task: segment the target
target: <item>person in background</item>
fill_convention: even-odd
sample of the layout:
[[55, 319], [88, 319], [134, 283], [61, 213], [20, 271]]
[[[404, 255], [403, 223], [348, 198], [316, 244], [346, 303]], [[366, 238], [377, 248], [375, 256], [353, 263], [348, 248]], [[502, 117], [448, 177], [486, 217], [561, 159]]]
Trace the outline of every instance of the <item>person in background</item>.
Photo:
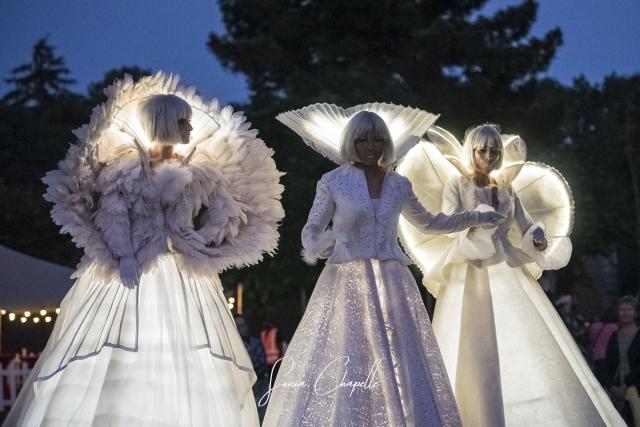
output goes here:
[[596, 317], [590, 327], [589, 334], [589, 338], [591, 354], [592, 366], [594, 373], [601, 384], [605, 385], [604, 382], [606, 378], [606, 351], [609, 340], [612, 334], [618, 330], [618, 326], [616, 322], [616, 311], [614, 306], [604, 311], [602, 319]]
[[243, 315], [235, 314], [234, 318], [238, 331], [249, 355], [257, 378], [256, 382], [253, 386], [253, 392], [258, 408], [258, 413], [260, 421], [262, 422], [267, 406], [258, 404], [260, 399], [268, 390], [269, 384], [269, 375], [270, 369], [267, 363], [265, 349], [262, 342], [259, 338], [250, 335], [250, 331], [246, 321]]
[[559, 297], [555, 302], [555, 307], [568, 330], [578, 346], [585, 359], [589, 360], [589, 324], [584, 317], [575, 310], [575, 301], [573, 296], [569, 294]]
[[270, 387], [273, 387], [276, 378], [280, 367], [280, 362], [286, 349], [286, 343], [282, 341], [279, 333], [279, 329], [270, 321], [264, 321], [260, 333], [260, 338], [266, 354], [266, 364], [269, 374]]
[[619, 329], [611, 335], [607, 347], [605, 359], [605, 366], [606, 370], [605, 385], [609, 391], [613, 401], [627, 423], [632, 426], [640, 426], [640, 398], [638, 394], [638, 387], [640, 383], [640, 339], [636, 322], [638, 302], [635, 297], [627, 295], [619, 298], [616, 308], [617, 318]]

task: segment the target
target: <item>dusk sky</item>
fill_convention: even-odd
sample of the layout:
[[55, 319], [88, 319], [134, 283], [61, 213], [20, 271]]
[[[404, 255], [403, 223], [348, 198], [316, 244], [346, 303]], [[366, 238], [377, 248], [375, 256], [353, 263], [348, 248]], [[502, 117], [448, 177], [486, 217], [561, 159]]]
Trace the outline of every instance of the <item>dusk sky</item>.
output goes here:
[[[186, 82], [196, 85], [201, 93], [209, 98], [217, 97], [224, 102], [247, 100], [248, 93], [243, 77], [224, 71], [206, 45], [210, 31], [224, 32], [224, 28], [216, 2], [211, 0], [170, 1], [148, 0], [112, 0], [108, 1], [62, 0], [0, 0], [0, 77], [6, 78], [14, 67], [30, 61], [32, 47], [39, 38], [47, 35], [57, 54], [63, 56], [77, 83], [72, 87], [73, 91], [85, 93], [88, 83], [100, 80], [108, 69], [125, 65], [175, 72], [181, 75]], [[547, 75], [569, 84], [576, 75], [583, 74], [592, 82], [600, 82], [604, 76], [613, 72], [624, 76], [640, 72], [640, 0], [540, 0], [538, 19], [533, 30], [533, 35], [539, 35], [557, 26], [563, 31], [564, 41]], [[482, 13], [490, 14], [503, 7], [522, 2], [518, 0], [490, 0]], [[0, 97], [11, 88], [2, 80], [0, 84]]]

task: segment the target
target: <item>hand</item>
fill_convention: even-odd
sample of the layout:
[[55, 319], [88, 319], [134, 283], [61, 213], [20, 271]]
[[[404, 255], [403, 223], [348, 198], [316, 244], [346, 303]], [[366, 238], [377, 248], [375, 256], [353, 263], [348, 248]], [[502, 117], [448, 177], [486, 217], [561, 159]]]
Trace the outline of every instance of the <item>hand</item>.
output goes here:
[[484, 212], [480, 212], [478, 215], [478, 227], [489, 228], [496, 226], [505, 219], [505, 216], [495, 211], [488, 211]]
[[138, 286], [140, 279], [137, 262], [135, 258], [129, 257], [121, 258], [119, 263], [120, 277], [123, 284], [126, 288], [132, 289]]
[[534, 246], [540, 251], [545, 250], [548, 244], [545, 235], [544, 230], [541, 229], [543, 228], [538, 227], [532, 232], [533, 242]]

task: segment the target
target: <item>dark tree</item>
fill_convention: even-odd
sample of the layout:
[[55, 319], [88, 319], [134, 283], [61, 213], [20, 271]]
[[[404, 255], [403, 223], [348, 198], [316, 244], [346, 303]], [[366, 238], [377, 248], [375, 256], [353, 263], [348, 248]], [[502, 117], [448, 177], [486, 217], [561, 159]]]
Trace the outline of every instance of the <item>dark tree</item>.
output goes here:
[[151, 70], [141, 68], [137, 66], [122, 66], [122, 67], [110, 69], [104, 74], [104, 78], [100, 81], [91, 83], [88, 87], [88, 94], [89, 100], [92, 105], [96, 105], [104, 102], [106, 99], [102, 91], [107, 87], [111, 85], [117, 80], [121, 80], [127, 74], [131, 76], [136, 81], [145, 76], [152, 74]]
[[227, 30], [225, 35], [211, 34], [208, 45], [226, 67], [247, 76], [254, 104], [263, 100], [284, 99], [297, 102], [323, 101], [349, 103], [371, 101], [373, 96], [392, 101], [440, 107], [440, 97], [453, 87], [474, 85], [487, 86], [497, 93], [503, 93], [530, 81], [547, 68], [561, 41], [561, 33], [557, 28], [541, 38], [530, 37], [529, 32], [536, 16], [537, 4], [532, 0], [508, 8], [490, 17], [474, 17], [487, 0], [447, 1], [414, 1], [338, 2], [318, 0], [305, 1], [221, 0], [220, 5]]
[[1, 100], [8, 105], [30, 106], [46, 104], [57, 97], [67, 93], [67, 86], [76, 81], [67, 77], [70, 73], [62, 57], [55, 56], [54, 48], [48, 43], [47, 36], [37, 41], [33, 48], [32, 59], [31, 63], [21, 65], [13, 69], [9, 78], [4, 80], [15, 88]]
[[571, 181], [576, 201], [576, 221], [574, 235], [576, 255], [589, 254], [616, 255], [620, 289], [628, 293], [635, 293], [640, 275], [637, 260], [640, 256], [640, 195], [638, 173], [640, 166], [639, 124], [640, 120], [640, 76], [622, 77], [613, 75], [605, 78], [602, 85], [593, 85], [582, 77], [575, 81], [573, 87], [567, 90], [567, 112], [564, 126], [567, 136], [565, 146], [566, 169], [571, 175]]
[[136, 79], [149, 72], [136, 66], [113, 69], [105, 74], [103, 81], [89, 85], [89, 98], [73, 94], [61, 89], [71, 81], [59, 77], [68, 74], [62, 58], [54, 56], [53, 49], [46, 44], [46, 39], [41, 39], [34, 47], [34, 67], [23, 66], [15, 68], [25, 74], [33, 70], [34, 77], [15, 78], [17, 88], [4, 99], [9, 101], [0, 105], [0, 198], [9, 202], [0, 209], [0, 243], [20, 251], [55, 262], [73, 266], [78, 262], [81, 253], [67, 237], [59, 234], [59, 229], [50, 218], [51, 205], [42, 198], [45, 189], [40, 180], [48, 170], [55, 169], [58, 161], [62, 160], [70, 143], [75, 142], [71, 131], [89, 120], [91, 108], [104, 101], [101, 90], [126, 73], [131, 74]]

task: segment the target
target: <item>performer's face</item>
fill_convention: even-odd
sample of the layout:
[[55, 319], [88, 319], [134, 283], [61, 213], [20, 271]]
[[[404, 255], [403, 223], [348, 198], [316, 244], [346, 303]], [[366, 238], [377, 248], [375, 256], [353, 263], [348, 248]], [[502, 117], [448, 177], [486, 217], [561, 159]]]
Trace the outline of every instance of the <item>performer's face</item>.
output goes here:
[[632, 304], [626, 304], [624, 303], [619, 305], [618, 310], [618, 319], [620, 323], [624, 324], [628, 324], [634, 322], [637, 316], [635, 308]]
[[373, 130], [369, 129], [364, 135], [361, 135], [356, 138], [355, 143], [356, 154], [362, 163], [368, 165], [377, 165], [383, 153], [385, 140], [382, 138], [377, 138]]
[[475, 167], [477, 171], [486, 174], [488, 174], [495, 168], [500, 157], [500, 149], [493, 141], [489, 141], [485, 146], [474, 149], [474, 157]]
[[193, 129], [191, 125], [190, 120], [189, 118], [183, 118], [178, 120], [178, 127], [180, 131], [181, 138], [181, 142], [185, 144], [189, 143], [190, 138], [190, 134]]

